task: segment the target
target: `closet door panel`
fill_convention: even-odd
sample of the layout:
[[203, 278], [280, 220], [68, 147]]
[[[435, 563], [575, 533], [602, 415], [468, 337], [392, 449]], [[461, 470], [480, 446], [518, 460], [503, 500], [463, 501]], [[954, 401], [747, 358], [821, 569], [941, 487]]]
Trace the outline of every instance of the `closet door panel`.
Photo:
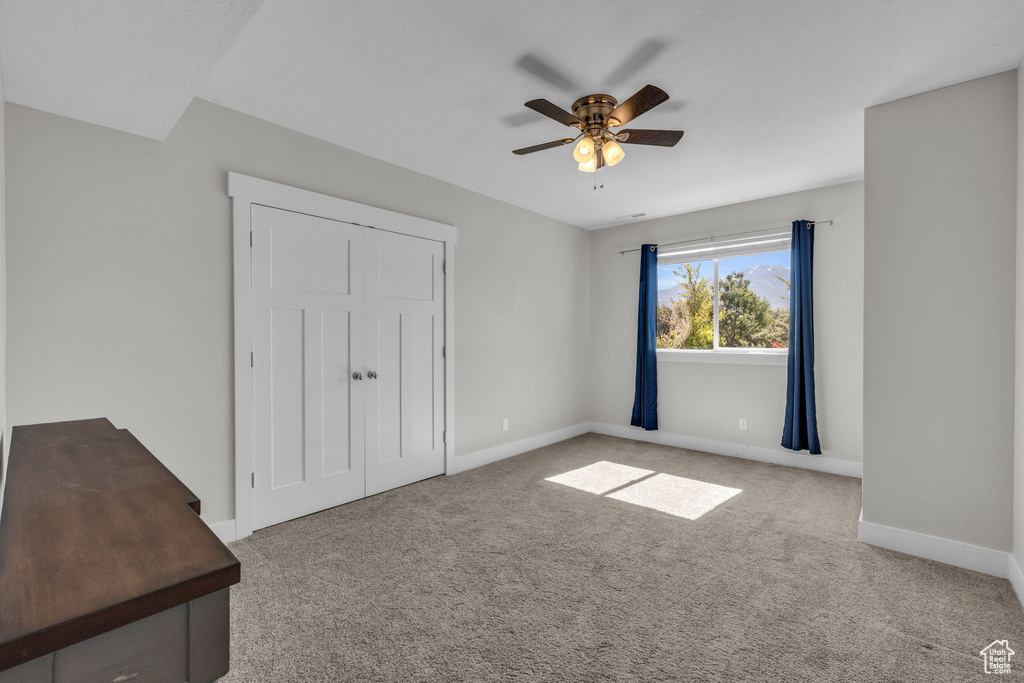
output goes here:
[[362, 471], [361, 463], [353, 463], [353, 450], [359, 456], [361, 451], [346, 446], [351, 438], [358, 438], [362, 431], [361, 425], [355, 423], [353, 416], [361, 419], [362, 411], [360, 405], [353, 405], [353, 381], [350, 375], [353, 351], [352, 338], [353, 329], [359, 326], [353, 324], [351, 311], [322, 310], [321, 314], [322, 324], [323, 387], [322, 396], [323, 431], [323, 476], [328, 477], [352, 471]]
[[432, 362], [441, 352], [436, 346], [437, 337], [435, 329], [440, 322], [433, 314], [412, 314], [408, 320], [409, 332], [408, 341], [403, 350], [408, 358], [407, 366], [412, 369], [405, 378], [407, 403], [402, 411], [409, 416], [408, 429], [410, 449], [414, 452], [431, 452], [439, 447], [440, 434], [435, 431], [439, 421], [434, 419], [438, 413], [443, 411], [443, 406], [436, 405], [437, 389], [435, 382], [435, 371], [441, 364]]
[[370, 229], [366, 237], [366, 263], [367, 367], [377, 375], [367, 383], [366, 430], [366, 478], [368, 495], [444, 473], [444, 451], [442, 433], [444, 421], [443, 296], [443, 244], [434, 241]]
[[305, 371], [304, 367], [305, 345], [305, 317], [303, 309], [283, 308], [274, 308], [270, 310], [271, 332], [271, 345], [270, 372], [273, 391], [270, 401], [271, 474], [270, 487], [275, 490], [303, 483], [305, 479]]
[[[370, 350], [368, 367], [376, 371], [378, 377], [370, 380], [368, 399], [376, 404], [368, 412], [368, 434], [376, 437], [374, 447], [368, 450], [368, 457], [374, 457], [380, 464], [395, 460], [402, 456], [403, 435], [400, 426], [403, 399], [402, 390], [402, 314], [379, 310], [376, 316], [376, 338], [374, 346], [368, 346]], [[376, 363], [371, 361], [376, 354]], [[374, 420], [378, 423], [374, 429]]]
[[353, 379], [353, 372], [364, 371], [364, 227], [263, 206], [252, 206], [252, 274], [254, 530], [364, 497], [364, 381]]

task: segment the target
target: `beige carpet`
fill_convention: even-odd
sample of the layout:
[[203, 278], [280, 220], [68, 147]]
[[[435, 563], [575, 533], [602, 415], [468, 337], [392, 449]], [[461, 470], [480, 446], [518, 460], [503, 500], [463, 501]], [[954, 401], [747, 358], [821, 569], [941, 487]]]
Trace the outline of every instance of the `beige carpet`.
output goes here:
[[589, 434], [452, 477], [440, 477], [261, 531], [231, 546], [242, 562], [242, 584], [232, 589], [232, 672], [225, 681], [964, 681], [984, 678], [979, 651], [995, 639], [1008, 639], [1019, 654], [1010, 681], [1024, 676], [1024, 614], [1007, 581], [865, 545], [856, 540], [861, 496], [859, 480]]

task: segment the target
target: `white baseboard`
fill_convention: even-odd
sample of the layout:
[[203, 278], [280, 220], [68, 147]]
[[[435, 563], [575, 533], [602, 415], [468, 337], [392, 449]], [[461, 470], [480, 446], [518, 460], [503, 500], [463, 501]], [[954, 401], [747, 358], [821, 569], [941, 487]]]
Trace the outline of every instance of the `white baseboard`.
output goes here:
[[1024, 608], [1024, 574], [1021, 569], [1012, 553], [1007, 553], [1008, 559], [1008, 578], [1017, 596], [1019, 602]]
[[590, 422], [589, 431], [601, 434], [688, 449], [760, 461], [858, 478], [862, 478], [862, 463], [858, 462], [817, 456], [777, 449], [739, 444], [687, 436], [659, 431], [647, 431], [639, 428], [595, 422]]
[[1011, 558], [1008, 553], [920, 533], [864, 521], [861, 515], [858, 537], [860, 541], [877, 546], [1008, 579]]
[[473, 452], [455, 457], [453, 471], [447, 474], [454, 474], [485, 465], [535, 449], [544, 447], [591, 431], [591, 423], [581, 423], [579, 424]]
[[465, 471], [584, 434], [589, 432], [730, 456], [860, 478], [862, 474], [862, 463], [787, 451], [783, 450], [724, 442], [657, 431], [648, 431], [637, 428], [596, 422], [587, 422], [455, 457], [452, 474]]
[[225, 544], [237, 540], [236, 527], [235, 519], [225, 521], [216, 523], [207, 523], [210, 528], [219, 539]]

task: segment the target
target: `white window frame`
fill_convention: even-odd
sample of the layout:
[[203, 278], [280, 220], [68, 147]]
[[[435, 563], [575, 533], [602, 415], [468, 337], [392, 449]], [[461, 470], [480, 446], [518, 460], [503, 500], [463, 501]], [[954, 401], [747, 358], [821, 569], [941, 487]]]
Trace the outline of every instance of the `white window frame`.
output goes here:
[[[768, 251], [753, 249], [748, 253], [744, 253], [740, 244], [740, 250], [720, 255], [711, 254], [702, 258], [696, 255], [692, 261], [678, 261], [677, 264], [713, 260], [713, 349], [656, 349], [657, 361], [769, 365], [786, 365], [788, 360], [788, 348], [783, 349], [724, 348], [719, 346], [719, 259], [761, 253], [773, 253], [777, 251], [785, 251], [787, 247]], [[707, 239], [708, 244], [723, 243], [738, 241], [728, 237]], [[760, 236], [746, 237], [748, 241], [755, 242]], [[658, 267], [672, 263], [663, 264], [659, 252]], [[713, 251], [709, 246], [705, 251]]]

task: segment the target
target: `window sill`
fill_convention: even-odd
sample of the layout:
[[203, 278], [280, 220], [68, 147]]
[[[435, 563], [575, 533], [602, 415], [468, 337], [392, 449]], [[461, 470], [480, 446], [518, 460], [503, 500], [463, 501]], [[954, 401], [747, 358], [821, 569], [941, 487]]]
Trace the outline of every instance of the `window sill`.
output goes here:
[[705, 350], [680, 350], [658, 349], [657, 354], [657, 361], [740, 364], [765, 365], [773, 365], [786, 366], [788, 359], [788, 351], [783, 352], [768, 350], [759, 351]]

